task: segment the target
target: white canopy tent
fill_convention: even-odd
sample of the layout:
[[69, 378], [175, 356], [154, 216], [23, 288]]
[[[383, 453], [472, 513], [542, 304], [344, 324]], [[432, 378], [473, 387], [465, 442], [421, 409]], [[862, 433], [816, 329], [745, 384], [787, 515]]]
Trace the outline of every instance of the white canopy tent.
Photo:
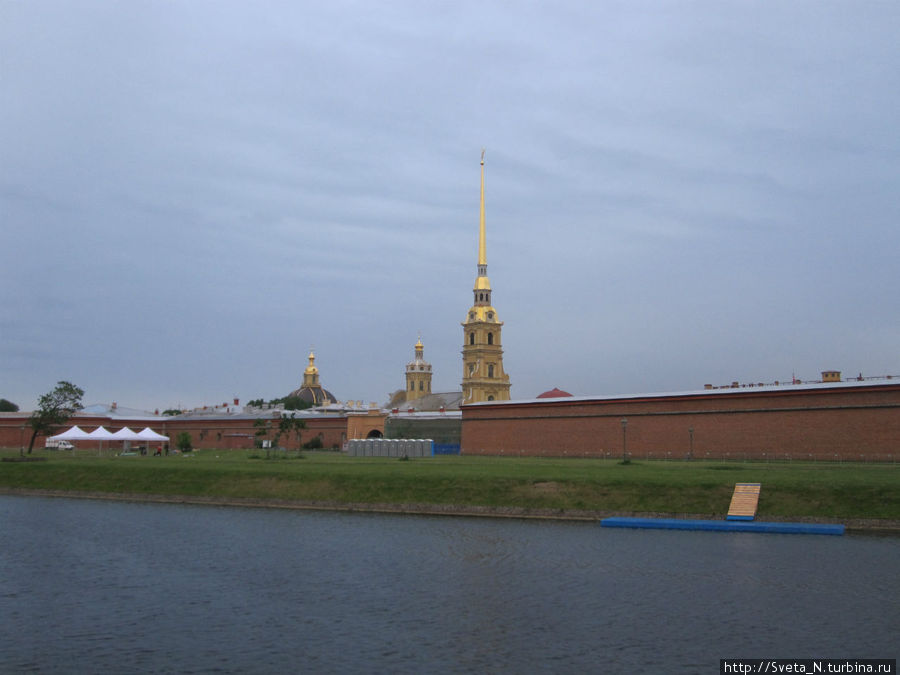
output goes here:
[[171, 437], [159, 434], [148, 427], [145, 427], [138, 435], [140, 438], [140, 440], [155, 441], [164, 441], [168, 442]]
[[101, 426], [96, 429], [88, 434], [88, 438], [94, 440], [103, 441], [112, 440], [116, 440], [114, 434], [110, 433], [105, 427]]
[[98, 452], [102, 453], [103, 445], [103, 441], [108, 441], [117, 440], [114, 435], [102, 426], [101, 426], [88, 434], [88, 439], [98, 441]]
[[112, 434], [113, 439], [121, 441], [139, 441], [144, 440], [140, 434], [127, 427], [125, 427]]
[[76, 425], [59, 434], [49, 437], [48, 440], [55, 441], [59, 441], [63, 440], [67, 441], [82, 440], [90, 439], [91, 437], [89, 433], [81, 429]]
[[47, 440], [58, 441], [97, 441], [101, 450], [103, 441], [142, 442], [168, 442], [170, 437], [158, 433], [147, 427], [139, 432], [134, 431], [127, 427], [122, 428], [113, 433], [102, 426], [89, 433], [75, 425], [62, 433], [52, 436]]

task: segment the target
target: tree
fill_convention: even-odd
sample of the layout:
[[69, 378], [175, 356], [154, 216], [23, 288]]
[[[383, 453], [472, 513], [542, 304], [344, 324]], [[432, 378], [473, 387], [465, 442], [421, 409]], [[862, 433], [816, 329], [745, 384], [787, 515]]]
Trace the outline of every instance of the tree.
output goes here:
[[19, 412], [19, 406], [4, 398], [0, 398], [0, 412]]
[[295, 418], [295, 413], [288, 416], [282, 416], [282, 417], [279, 423], [279, 435], [284, 432], [289, 437], [292, 432], [296, 435], [297, 444], [300, 445], [302, 430], [306, 428], [305, 420]]
[[304, 400], [298, 396], [287, 396], [282, 399], [285, 410], [302, 410], [310, 408], [313, 404]]
[[184, 431], [178, 434], [176, 438], [176, 447], [183, 452], [192, 452], [192, 438], [190, 432]]
[[262, 441], [265, 440], [269, 433], [271, 426], [271, 420], [261, 419], [256, 419], [254, 422], [254, 427], [256, 428], [255, 435], [257, 438], [258, 447], [262, 447]]
[[73, 414], [82, 409], [81, 398], [85, 393], [82, 389], [66, 381], [59, 381], [54, 389], [50, 392], [41, 396], [38, 401], [38, 407], [29, 418], [28, 423], [33, 431], [27, 452], [31, 454], [36, 437], [40, 434], [50, 435], [58, 426], [64, 424]]
[[302, 430], [306, 429], [307, 426], [304, 420], [294, 419], [292, 415], [294, 433], [295, 433], [298, 446], [300, 445], [301, 441], [301, 436]]

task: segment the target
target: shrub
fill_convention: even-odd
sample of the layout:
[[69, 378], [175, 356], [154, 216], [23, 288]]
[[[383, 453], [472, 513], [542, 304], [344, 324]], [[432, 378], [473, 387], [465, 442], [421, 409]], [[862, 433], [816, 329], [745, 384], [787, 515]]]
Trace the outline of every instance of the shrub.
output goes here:
[[191, 452], [193, 448], [192, 447], [192, 439], [190, 433], [185, 431], [179, 433], [176, 439], [176, 447], [183, 452]]

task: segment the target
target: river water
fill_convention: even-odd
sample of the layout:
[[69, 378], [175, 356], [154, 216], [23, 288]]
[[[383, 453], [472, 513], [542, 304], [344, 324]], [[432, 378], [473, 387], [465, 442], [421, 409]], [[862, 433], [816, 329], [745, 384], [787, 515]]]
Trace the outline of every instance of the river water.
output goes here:
[[596, 524], [490, 519], [380, 515], [131, 503], [2, 496], [0, 500], [0, 672], [83, 673], [163, 672], [180, 673], [632, 673], [718, 673], [719, 658], [897, 658], [900, 629], [900, 538], [845, 537], [605, 529]]

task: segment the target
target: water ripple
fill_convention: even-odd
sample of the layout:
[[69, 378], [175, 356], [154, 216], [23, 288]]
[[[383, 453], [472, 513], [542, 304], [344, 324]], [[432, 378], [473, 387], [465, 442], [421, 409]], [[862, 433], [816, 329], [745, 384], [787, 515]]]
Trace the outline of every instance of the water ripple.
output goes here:
[[0, 672], [87, 672], [258, 673], [307, 671], [320, 673], [521, 672], [714, 672], [720, 658], [756, 653], [798, 656], [866, 655], [896, 658], [895, 636], [900, 626], [900, 543], [896, 539], [606, 530], [591, 524], [298, 512], [0, 497], [4, 545], [0, 549]]

